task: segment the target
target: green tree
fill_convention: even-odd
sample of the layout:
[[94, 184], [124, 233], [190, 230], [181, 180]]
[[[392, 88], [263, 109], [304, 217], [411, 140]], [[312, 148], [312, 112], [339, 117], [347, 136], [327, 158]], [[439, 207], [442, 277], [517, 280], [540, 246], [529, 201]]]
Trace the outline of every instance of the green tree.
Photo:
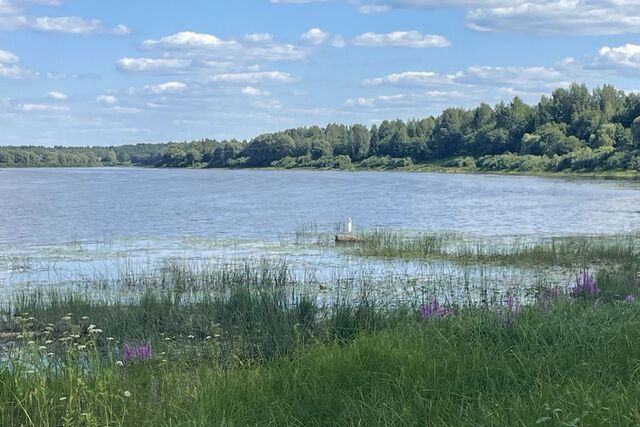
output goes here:
[[640, 116], [639, 116], [633, 121], [632, 128], [632, 132], [633, 144], [636, 149], [640, 149]]

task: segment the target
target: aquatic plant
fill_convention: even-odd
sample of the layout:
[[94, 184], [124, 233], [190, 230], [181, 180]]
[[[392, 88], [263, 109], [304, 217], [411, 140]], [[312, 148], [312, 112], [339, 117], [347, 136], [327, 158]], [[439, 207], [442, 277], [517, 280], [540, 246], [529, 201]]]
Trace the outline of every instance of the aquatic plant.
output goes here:
[[442, 307], [438, 300], [435, 296], [432, 301], [429, 303], [421, 305], [419, 312], [422, 318], [424, 319], [439, 318], [443, 318], [451, 314], [451, 311], [447, 308]]
[[597, 279], [589, 273], [586, 269], [582, 274], [577, 276], [574, 286], [571, 288], [570, 295], [574, 297], [587, 296], [587, 297], [594, 296], [600, 293], [600, 290], [597, 283]]
[[510, 327], [512, 326], [516, 315], [520, 309], [520, 305], [512, 293], [508, 293], [506, 300], [506, 305], [500, 307], [499, 311], [499, 315], [498, 324], [503, 326]]

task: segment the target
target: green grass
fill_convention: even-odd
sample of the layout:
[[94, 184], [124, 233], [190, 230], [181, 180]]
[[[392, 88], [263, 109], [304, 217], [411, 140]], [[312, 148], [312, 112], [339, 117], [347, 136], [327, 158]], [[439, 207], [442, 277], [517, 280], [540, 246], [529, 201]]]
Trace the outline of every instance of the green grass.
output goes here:
[[[640, 303], [621, 301], [628, 295], [638, 296], [640, 262], [622, 249], [605, 249], [590, 242], [558, 254], [608, 260], [596, 275], [601, 291], [598, 295], [577, 297], [540, 288], [536, 302], [509, 313], [506, 305], [481, 303], [451, 307], [449, 316], [422, 319], [417, 301], [382, 301], [365, 290], [341, 299], [336, 294], [323, 305], [292, 281], [286, 263], [259, 262], [194, 269], [184, 264], [167, 264], [159, 273], [142, 279], [125, 271], [117, 284], [105, 295], [52, 292], [20, 295], [0, 309], [0, 426], [99, 426], [306, 425], [563, 426], [623, 426], [640, 425]], [[124, 343], [136, 345], [151, 341], [155, 355], [149, 360], [122, 363]], [[458, 236], [425, 236], [419, 246], [435, 253], [458, 242]]]
[[[406, 317], [389, 330], [362, 332], [351, 340], [316, 343], [290, 355], [277, 357], [262, 364], [240, 363], [232, 367], [221, 367], [212, 360], [194, 361], [189, 347], [163, 348], [166, 353], [153, 360], [124, 366], [104, 365], [84, 373], [73, 350], [60, 368], [48, 368], [31, 374], [20, 368], [0, 371], [1, 425], [301, 425], [510, 425], [637, 425], [640, 421], [640, 348], [640, 306], [636, 304], [607, 303], [594, 310], [590, 302], [560, 302], [545, 311], [532, 306], [517, 315], [511, 328], [498, 323], [496, 314], [485, 309], [468, 310], [450, 318], [426, 321]], [[171, 359], [171, 352], [184, 352], [180, 358]], [[213, 352], [217, 343], [208, 344]]]
[[614, 237], [599, 236], [592, 237], [554, 238], [547, 242], [522, 242], [506, 243], [487, 241], [469, 242], [460, 237], [450, 233], [429, 233], [411, 234], [381, 230], [361, 233], [362, 241], [352, 250], [356, 255], [389, 258], [435, 260], [441, 259], [464, 264], [490, 264], [524, 266], [564, 266], [583, 267], [605, 265], [619, 265], [637, 261], [640, 256], [640, 239], [637, 235]]

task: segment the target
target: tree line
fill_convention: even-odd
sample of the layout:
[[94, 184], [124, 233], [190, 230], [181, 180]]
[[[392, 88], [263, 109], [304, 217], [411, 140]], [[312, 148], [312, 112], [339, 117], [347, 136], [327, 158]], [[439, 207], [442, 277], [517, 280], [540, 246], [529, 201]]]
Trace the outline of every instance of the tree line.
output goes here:
[[304, 127], [260, 135], [249, 141], [228, 140], [220, 141], [207, 139], [198, 141], [160, 144], [143, 144], [107, 147], [0, 147], [0, 167], [52, 167], [129, 165], [153, 167], [255, 168], [266, 167], [297, 168], [301, 167], [349, 169], [353, 168], [390, 169], [423, 164], [436, 164], [443, 167], [468, 168], [490, 171], [640, 171], [640, 94], [623, 92], [608, 84], [590, 91], [586, 86], [574, 83], [570, 87], [557, 89], [534, 105], [528, 105], [517, 97], [508, 103], [502, 102], [492, 107], [484, 103], [473, 109], [447, 108], [439, 116], [405, 121], [400, 120], [384, 121], [374, 126], [330, 124], [324, 127]]

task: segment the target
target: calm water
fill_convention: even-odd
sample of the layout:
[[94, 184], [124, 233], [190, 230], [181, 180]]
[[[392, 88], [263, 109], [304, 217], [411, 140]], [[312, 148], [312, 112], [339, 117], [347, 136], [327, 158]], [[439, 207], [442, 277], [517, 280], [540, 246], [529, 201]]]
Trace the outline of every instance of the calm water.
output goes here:
[[352, 217], [356, 228], [384, 227], [423, 230], [452, 230], [481, 235], [562, 235], [588, 233], [623, 233], [640, 228], [640, 182], [498, 176], [396, 173], [362, 173], [290, 171], [163, 170], [123, 169], [44, 169], [0, 170], [0, 246], [15, 248], [60, 242], [142, 237], [167, 238], [190, 236], [217, 239], [231, 238], [273, 240], [284, 234], [292, 233], [296, 226], [311, 223], [326, 226]]
[[0, 170], [0, 298], [45, 286], [93, 287], [92, 280], [98, 278], [115, 282], [123, 273], [141, 276], [152, 274], [168, 262], [217, 263], [257, 258], [284, 259], [298, 274], [328, 283], [365, 276], [379, 280], [378, 289], [395, 295], [420, 283], [454, 299], [464, 289], [493, 289], [500, 293], [543, 281], [552, 285], [565, 285], [573, 280], [575, 271], [548, 272], [485, 266], [462, 267], [443, 262], [408, 262], [356, 258], [330, 245], [317, 245], [317, 233], [301, 243], [295, 234], [296, 228], [313, 223], [327, 242], [337, 226], [352, 216], [356, 230], [375, 227], [416, 230], [457, 231], [473, 236], [557, 236], [600, 233], [615, 234], [640, 230], [640, 183], [623, 181], [431, 174], [286, 171], [160, 170], [146, 169], [42, 169]]

